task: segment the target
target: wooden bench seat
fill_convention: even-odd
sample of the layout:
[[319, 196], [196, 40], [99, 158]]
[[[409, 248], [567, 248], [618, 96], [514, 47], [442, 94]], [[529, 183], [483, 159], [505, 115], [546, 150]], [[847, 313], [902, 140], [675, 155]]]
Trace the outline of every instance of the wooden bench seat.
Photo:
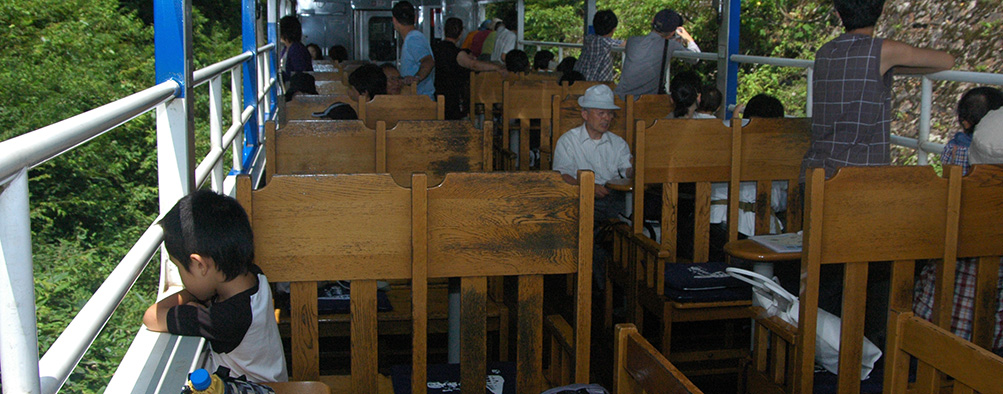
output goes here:
[[278, 111], [281, 116], [278, 120], [279, 125], [285, 125], [288, 121], [299, 120], [316, 120], [321, 119], [311, 115], [316, 112], [322, 112], [332, 104], [338, 102], [349, 103], [358, 114], [358, 99], [353, 99], [346, 94], [328, 95], [311, 95], [297, 94], [291, 101], [287, 102], [280, 100], [280, 106], [284, 106], [284, 111]]

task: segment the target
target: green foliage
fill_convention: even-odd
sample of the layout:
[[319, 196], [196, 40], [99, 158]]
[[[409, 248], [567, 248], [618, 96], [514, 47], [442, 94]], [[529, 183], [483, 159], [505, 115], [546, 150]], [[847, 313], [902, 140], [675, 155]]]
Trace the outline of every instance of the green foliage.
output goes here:
[[[156, 131], [152, 113], [147, 113], [29, 171], [29, 181], [40, 353], [44, 353], [156, 216], [158, 210], [157, 191]], [[30, 2], [0, 2], [0, 41], [5, 45], [0, 57], [0, 140], [11, 138], [108, 103], [154, 85], [153, 26], [137, 18], [137, 7], [120, 7], [117, 0], [38, 0]], [[156, 258], [117, 310], [61, 391], [72, 393], [98, 393], [109, 380], [140, 326], [142, 313], [155, 297], [159, 268]], [[238, 0], [196, 2], [193, 19], [196, 69], [240, 53]], [[197, 158], [208, 152], [208, 97], [206, 87], [198, 87], [195, 95]], [[230, 102], [228, 90], [222, 102]], [[212, 22], [203, 15], [213, 15]]]

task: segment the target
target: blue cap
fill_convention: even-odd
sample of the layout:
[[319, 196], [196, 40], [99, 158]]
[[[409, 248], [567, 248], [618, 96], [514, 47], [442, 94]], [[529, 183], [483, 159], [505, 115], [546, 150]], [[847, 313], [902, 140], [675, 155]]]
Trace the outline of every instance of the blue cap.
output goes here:
[[193, 389], [199, 391], [203, 391], [209, 388], [212, 382], [211, 377], [207, 370], [203, 369], [198, 369], [191, 373], [189, 378]]

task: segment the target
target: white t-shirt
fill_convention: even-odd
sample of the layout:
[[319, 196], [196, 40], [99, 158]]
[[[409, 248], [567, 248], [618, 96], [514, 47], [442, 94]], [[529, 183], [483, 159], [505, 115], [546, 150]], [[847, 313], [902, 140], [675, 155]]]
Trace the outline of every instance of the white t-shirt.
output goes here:
[[625, 177], [627, 169], [632, 168], [630, 148], [624, 139], [611, 132], [605, 132], [599, 140], [593, 140], [589, 135], [584, 124], [570, 130], [559, 138], [554, 149], [554, 157], [553, 170], [577, 178], [577, 171], [581, 169], [592, 170], [595, 174], [595, 183], [602, 185], [611, 180]]
[[494, 49], [491, 55], [491, 62], [502, 62], [501, 56], [516, 48], [515, 47], [516, 41], [516, 34], [507, 28], [503, 28], [496, 32], [496, 39]]

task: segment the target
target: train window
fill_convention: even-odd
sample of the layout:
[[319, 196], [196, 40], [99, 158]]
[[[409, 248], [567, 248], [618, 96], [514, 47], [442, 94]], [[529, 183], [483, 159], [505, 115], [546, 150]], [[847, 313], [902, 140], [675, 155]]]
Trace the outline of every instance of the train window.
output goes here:
[[392, 16], [373, 16], [369, 18], [368, 27], [369, 57], [371, 61], [381, 62], [386, 61], [394, 61], [396, 58], [396, 42], [392, 20]]

